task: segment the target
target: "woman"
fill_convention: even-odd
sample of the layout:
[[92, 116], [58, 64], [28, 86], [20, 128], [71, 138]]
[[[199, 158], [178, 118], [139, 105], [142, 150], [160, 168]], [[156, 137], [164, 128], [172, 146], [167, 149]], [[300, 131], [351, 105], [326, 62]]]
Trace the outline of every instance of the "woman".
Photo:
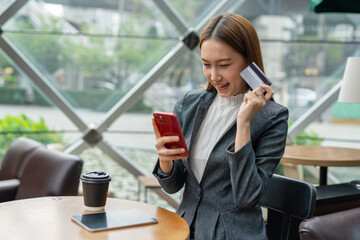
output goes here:
[[156, 147], [159, 159], [153, 172], [166, 192], [174, 193], [185, 187], [183, 197], [177, 213], [185, 219], [190, 226], [191, 238], [198, 240], [221, 239], [233, 239], [259, 240], [267, 239], [266, 232], [259, 201], [266, 189], [267, 184], [280, 160], [283, 155], [286, 141], [288, 112], [286, 108], [272, 101], [273, 91], [270, 86], [264, 85], [256, 89], [250, 89], [240, 75], [241, 71], [253, 61], [264, 71], [259, 41], [256, 31], [248, 20], [235, 14], [226, 14], [213, 17], [205, 28], [201, 36], [199, 45], [203, 64], [203, 71], [208, 81], [206, 89], [187, 92], [175, 105], [174, 111], [179, 121], [191, 155], [183, 160], [179, 155], [185, 149], [166, 149], [165, 143], [179, 141], [178, 136], [161, 137], [153, 121], [154, 130], [156, 137]]

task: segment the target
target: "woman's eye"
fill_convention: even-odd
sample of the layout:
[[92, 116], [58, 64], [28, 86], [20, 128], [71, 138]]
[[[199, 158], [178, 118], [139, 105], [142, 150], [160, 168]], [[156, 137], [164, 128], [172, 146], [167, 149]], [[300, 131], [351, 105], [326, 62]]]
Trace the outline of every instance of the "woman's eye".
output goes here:
[[212, 65], [204, 63], [203, 62], [203, 66], [208, 68], [209, 67]]
[[220, 65], [220, 67], [224, 68], [229, 66], [229, 64], [224, 64]]

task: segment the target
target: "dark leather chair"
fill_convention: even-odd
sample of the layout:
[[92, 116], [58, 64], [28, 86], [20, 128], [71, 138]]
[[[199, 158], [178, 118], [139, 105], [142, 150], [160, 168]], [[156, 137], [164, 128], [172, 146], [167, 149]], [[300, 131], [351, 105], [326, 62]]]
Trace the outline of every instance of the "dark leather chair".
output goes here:
[[43, 144], [28, 138], [23, 137], [19, 137], [11, 143], [2, 161], [0, 171], [0, 180], [5, 180], [18, 178], [23, 166], [23, 164], [28, 158], [30, 153], [36, 149], [40, 147], [45, 148]]
[[313, 217], [302, 221], [299, 227], [300, 240], [360, 240], [360, 208], [355, 208], [351, 209]]
[[66, 196], [77, 195], [78, 192], [79, 180], [81, 173], [83, 161], [77, 156], [43, 148], [39, 148], [31, 154], [24, 168], [20, 177], [20, 184], [15, 199], [19, 199], [36, 197], [47, 196]]
[[1, 163], [0, 174], [0, 202], [14, 200], [15, 198], [18, 187], [20, 184], [19, 178], [24, 166], [24, 163], [28, 160], [30, 155], [35, 149], [40, 148], [46, 148], [43, 144], [28, 138], [23, 137], [19, 137], [11, 143]]
[[[37, 145], [33, 140], [22, 139], [18, 141], [13, 141], [17, 144], [11, 144], [4, 158], [5, 162], [2, 163], [1, 174], [4, 176], [0, 182], [0, 202], [28, 198], [47, 196], [59, 196], [78, 195], [79, 178], [81, 174], [83, 162], [78, 156], [48, 149], [42, 144]], [[23, 144], [23, 148], [18, 148], [19, 141]], [[11, 157], [13, 152], [17, 158]], [[13, 163], [12, 159], [17, 159]], [[11, 172], [10, 174], [7, 170]]]
[[316, 188], [311, 184], [279, 175], [274, 174], [270, 181], [267, 189], [260, 201], [260, 205], [268, 209], [268, 213], [266, 225], [267, 234], [269, 240], [293, 240], [300, 239], [298, 230], [301, 220], [312, 216], [315, 208], [316, 194]]

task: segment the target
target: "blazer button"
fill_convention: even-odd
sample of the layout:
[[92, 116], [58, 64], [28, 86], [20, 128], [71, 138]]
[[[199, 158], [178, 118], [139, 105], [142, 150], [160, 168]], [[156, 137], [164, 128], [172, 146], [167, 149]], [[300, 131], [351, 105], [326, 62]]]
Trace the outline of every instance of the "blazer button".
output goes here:
[[202, 195], [202, 191], [200, 191], [198, 195], [200, 198]]

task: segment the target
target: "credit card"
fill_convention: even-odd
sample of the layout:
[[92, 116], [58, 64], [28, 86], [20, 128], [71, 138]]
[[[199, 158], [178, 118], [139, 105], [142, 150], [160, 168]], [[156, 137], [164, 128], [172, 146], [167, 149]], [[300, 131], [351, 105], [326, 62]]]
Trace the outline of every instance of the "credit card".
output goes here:
[[[240, 74], [241, 76], [253, 90], [259, 87], [259, 84], [265, 84], [271, 86], [272, 82], [271, 81], [262, 71], [253, 61], [249, 66], [244, 69]], [[263, 91], [264, 93], [264, 89], [260, 89]]]

